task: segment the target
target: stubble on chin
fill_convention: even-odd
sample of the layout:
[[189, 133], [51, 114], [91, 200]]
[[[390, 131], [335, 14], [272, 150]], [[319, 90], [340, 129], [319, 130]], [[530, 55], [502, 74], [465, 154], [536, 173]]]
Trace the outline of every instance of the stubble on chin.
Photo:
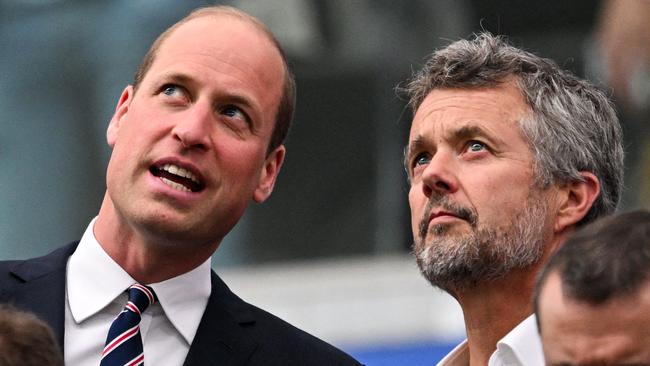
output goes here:
[[422, 274], [431, 284], [452, 294], [475, 287], [479, 284], [499, 278], [516, 268], [524, 268], [537, 262], [543, 254], [544, 235], [547, 207], [543, 201], [529, 197], [525, 206], [519, 213], [513, 216], [512, 221], [496, 227], [479, 226], [476, 214], [471, 210], [474, 220], [469, 223], [467, 230], [459, 231], [452, 230], [449, 224], [435, 225], [429, 228], [424, 226], [424, 219], [420, 225], [420, 233], [415, 239], [413, 253]]

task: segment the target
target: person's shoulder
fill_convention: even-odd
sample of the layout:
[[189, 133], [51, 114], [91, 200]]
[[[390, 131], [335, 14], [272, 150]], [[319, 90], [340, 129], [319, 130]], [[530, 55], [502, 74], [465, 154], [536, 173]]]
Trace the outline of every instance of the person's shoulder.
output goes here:
[[16, 282], [22, 282], [41, 275], [49, 273], [60, 268], [64, 268], [68, 258], [76, 248], [78, 242], [74, 242], [59, 248], [43, 256], [28, 259], [8, 260], [0, 260], [0, 289], [5, 284]]
[[[247, 303], [256, 320], [255, 327], [261, 341], [252, 358], [262, 361], [266, 360], [266, 364], [311, 366], [348, 365], [361, 365], [354, 358], [328, 343], [296, 327], [274, 315], [253, 305]], [[270, 354], [272, 359], [277, 361], [274, 363], [268, 363]]]
[[213, 278], [212, 309], [219, 311], [225, 310], [238, 323], [248, 339], [255, 342], [255, 348], [248, 360], [247, 365], [282, 366], [329, 366], [334, 365], [349, 366], [357, 366], [361, 364], [349, 355], [324, 341], [294, 326], [274, 315], [243, 300], [233, 293], [223, 281], [213, 271]]

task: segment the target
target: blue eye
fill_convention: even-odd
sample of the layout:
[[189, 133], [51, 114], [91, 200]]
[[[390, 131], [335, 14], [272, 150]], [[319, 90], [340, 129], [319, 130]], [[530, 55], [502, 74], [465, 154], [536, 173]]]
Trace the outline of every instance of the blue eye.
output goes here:
[[227, 105], [221, 108], [220, 113], [230, 119], [233, 119], [238, 121], [242, 121], [247, 124], [250, 124], [250, 120], [248, 115], [240, 108], [234, 105]]
[[427, 164], [430, 162], [430, 157], [426, 154], [421, 154], [415, 157], [414, 164], [415, 166], [419, 166]]
[[227, 106], [223, 108], [222, 113], [227, 116], [230, 117], [234, 117], [232, 118], [239, 116], [245, 119], [244, 115], [245, 116], [243, 112], [238, 108], [234, 106]]
[[187, 94], [186, 93], [185, 89], [183, 89], [183, 87], [173, 84], [164, 84], [160, 89], [160, 93], [166, 96], [168, 96], [176, 99], [181, 98], [185, 99]]
[[468, 146], [468, 149], [473, 152], [477, 152], [486, 149], [486, 145], [480, 142], [476, 141], [471, 141]]
[[166, 95], [173, 95], [178, 89], [179, 88], [175, 85], [164, 85], [162, 89], [162, 93]]

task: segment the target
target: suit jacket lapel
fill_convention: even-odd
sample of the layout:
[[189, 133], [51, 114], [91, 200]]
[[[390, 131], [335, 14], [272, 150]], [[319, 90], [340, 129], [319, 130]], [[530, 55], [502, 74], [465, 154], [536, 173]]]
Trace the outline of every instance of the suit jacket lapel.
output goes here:
[[[244, 365], [257, 346], [257, 342], [245, 333], [244, 326], [254, 326], [255, 320], [246, 303], [234, 294], [216, 274], [212, 271], [212, 291], [205, 311], [185, 361], [184, 366], [201, 366], [211, 364], [230, 366]], [[13, 287], [2, 289], [2, 298], [7, 299], [18, 307], [33, 312], [51, 326], [62, 350], [64, 349], [65, 296], [65, 284], [67, 260], [77, 247], [78, 241], [42, 257], [17, 262], [10, 268], [10, 272], [17, 280]]]
[[242, 326], [252, 326], [255, 321], [246, 303], [231, 292], [225, 284], [216, 274], [212, 271], [212, 291], [204, 314], [198, 328], [184, 365], [189, 366], [195, 366], [213, 364], [233, 366], [238, 365], [243, 365], [257, 346], [255, 341], [246, 335]]
[[19, 280], [14, 287], [6, 290], [11, 302], [20, 308], [33, 312], [51, 326], [62, 350], [64, 349], [65, 289], [65, 282], [66, 266], [68, 258], [76, 249], [78, 241], [59, 249], [45, 256], [18, 262], [11, 268], [10, 273]]

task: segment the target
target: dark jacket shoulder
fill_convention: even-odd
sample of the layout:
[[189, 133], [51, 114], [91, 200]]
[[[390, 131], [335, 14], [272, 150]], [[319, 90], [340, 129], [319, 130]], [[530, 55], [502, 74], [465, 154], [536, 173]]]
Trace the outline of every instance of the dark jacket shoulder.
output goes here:
[[252, 355], [250, 364], [265, 364], [263, 360], [268, 360], [268, 354], [274, 354], [273, 363], [266, 363], [276, 365], [360, 365], [357, 361], [342, 351], [310, 334], [263, 310], [249, 304], [257, 320], [256, 336], [265, 340]]
[[64, 331], [65, 289], [65, 276], [67, 260], [77, 247], [78, 241], [58, 249], [42, 257], [24, 260], [0, 261], [0, 302], [11, 304], [20, 309], [32, 312], [51, 326], [60, 346], [63, 347]]
[[[285, 321], [259, 308], [244, 301], [232, 292], [214, 272], [212, 278], [212, 292], [209, 302], [193, 343], [196, 351], [204, 349], [212, 352], [220, 347], [225, 357], [233, 360], [232, 364], [240, 364], [250, 366], [303, 366], [360, 365], [356, 360], [337, 348], [297, 328]], [[198, 351], [196, 355], [188, 355], [189, 359], [200, 356]], [[212, 333], [210, 337], [203, 336], [208, 332]], [[203, 344], [207, 338], [211, 344]]]

